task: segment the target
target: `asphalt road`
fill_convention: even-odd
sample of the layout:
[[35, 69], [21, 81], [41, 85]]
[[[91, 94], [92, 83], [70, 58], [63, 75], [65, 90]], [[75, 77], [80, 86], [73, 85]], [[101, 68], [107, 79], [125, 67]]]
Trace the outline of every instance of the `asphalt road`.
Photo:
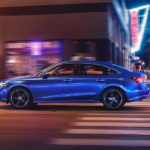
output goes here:
[[39, 105], [35, 108], [31, 110], [17, 110], [13, 109], [8, 105], [4, 103], [0, 103], [0, 150], [79, 150], [107, 150], [111, 149], [124, 150], [150, 150], [150, 99], [146, 99], [146, 100], [139, 102], [130, 103], [126, 105], [124, 109], [117, 111], [110, 111], [104, 110], [100, 104], [57, 104]]

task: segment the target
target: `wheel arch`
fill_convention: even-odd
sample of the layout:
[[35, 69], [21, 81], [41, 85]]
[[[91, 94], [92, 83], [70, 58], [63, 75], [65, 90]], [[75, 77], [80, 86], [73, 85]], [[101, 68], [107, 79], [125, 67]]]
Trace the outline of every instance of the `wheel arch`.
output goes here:
[[104, 88], [103, 92], [100, 94], [100, 101], [102, 101], [102, 96], [106, 90], [113, 88], [115, 88], [121, 91], [125, 97], [125, 100], [127, 103], [128, 99], [127, 94], [126, 94], [124, 89], [120, 87], [116, 86], [111, 86]]
[[16, 86], [12, 87], [9, 91], [7, 95], [7, 103], [9, 103], [9, 96], [11, 91], [16, 88], [23, 88], [28, 91], [31, 97], [31, 101], [33, 101], [33, 96], [30, 90], [30, 89], [25, 86]]

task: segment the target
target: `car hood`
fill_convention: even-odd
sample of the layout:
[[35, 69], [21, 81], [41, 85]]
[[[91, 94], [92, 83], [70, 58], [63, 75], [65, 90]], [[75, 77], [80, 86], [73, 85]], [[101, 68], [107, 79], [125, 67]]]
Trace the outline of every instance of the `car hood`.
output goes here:
[[21, 80], [32, 79], [34, 77], [30, 76], [20, 76], [18, 77], [10, 78], [0, 81], [3, 82], [9, 82]]

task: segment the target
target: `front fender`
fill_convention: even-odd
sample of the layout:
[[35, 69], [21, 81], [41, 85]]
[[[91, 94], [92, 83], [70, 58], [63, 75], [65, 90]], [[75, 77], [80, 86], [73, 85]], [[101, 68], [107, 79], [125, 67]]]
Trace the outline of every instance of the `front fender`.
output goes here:
[[6, 87], [1, 89], [0, 92], [0, 100], [3, 101], [7, 101], [8, 99], [9, 92], [14, 88], [17, 87], [22, 87], [26, 88], [30, 91], [29, 87], [25, 84], [21, 83], [17, 83], [19, 84], [10, 84]]

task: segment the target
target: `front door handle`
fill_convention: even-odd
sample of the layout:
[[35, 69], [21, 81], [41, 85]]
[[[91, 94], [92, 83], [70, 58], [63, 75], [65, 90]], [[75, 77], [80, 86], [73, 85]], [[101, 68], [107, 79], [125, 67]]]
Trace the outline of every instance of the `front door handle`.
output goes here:
[[71, 82], [73, 80], [71, 79], [65, 79], [62, 81], [67, 82]]
[[105, 82], [107, 80], [101, 79], [96, 79], [96, 82]]

